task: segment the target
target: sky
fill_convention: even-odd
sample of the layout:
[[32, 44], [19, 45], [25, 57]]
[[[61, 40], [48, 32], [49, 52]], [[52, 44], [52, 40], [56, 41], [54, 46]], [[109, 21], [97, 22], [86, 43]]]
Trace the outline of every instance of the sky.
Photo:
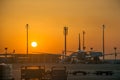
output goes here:
[[[119, 33], [120, 27], [120, 0], [0, 0], [0, 53], [4, 53], [5, 52], [4, 48], [6, 47], [8, 48], [8, 52], [12, 52], [15, 48], [16, 53], [26, 53], [26, 27], [25, 29], [26, 24], [29, 24], [29, 53], [38, 52], [60, 53], [64, 50], [64, 33], [63, 29], [66, 25], [68, 27], [67, 44], [67, 50], [70, 51], [76, 51], [78, 48], [78, 35], [80, 32], [81, 36], [81, 45], [83, 37], [82, 33], [83, 29], [85, 32], [85, 42], [86, 50], [89, 51], [91, 47], [96, 51], [102, 51], [102, 26], [104, 23], [105, 27], [105, 54], [114, 53], [114, 47], [117, 47], [117, 52], [120, 52], [120, 36], [119, 38], [120, 31]], [[30, 45], [32, 41], [36, 41], [38, 44], [38, 46], [34, 48]]]

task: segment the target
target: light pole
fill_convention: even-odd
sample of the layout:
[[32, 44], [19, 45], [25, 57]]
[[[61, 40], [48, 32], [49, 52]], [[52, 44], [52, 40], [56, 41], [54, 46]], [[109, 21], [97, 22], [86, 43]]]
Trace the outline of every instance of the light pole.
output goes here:
[[26, 35], [27, 38], [26, 41], [27, 39], [26, 43], [27, 41], [26, 46], [26, 53], [28, 56], [28, 24], [26, 24]]
[[83, 31], [83, 49], [84, 51], [86, 47], [85, 46], [85, 31]]
[[115, 63], [116, 61], [117, 53], [116, 52], [117, 48], [115, 47], [114, 46], [115, 54]]
[[65, 39], [64, 48], [65, 58], [66, 56], [66, 50], [67, 52], [66, 48], [67, 50], [66, 41], [66, 37], [68, 33], [68, 27], [64, 27], [64, 31]]
[[90, 50], [93, 51], [93, 48], [91, 46]]
[[82, 51], [81, 50], [81, 46], [80, 37], [80, 32], [79, 34], [79, 45], [78, 50]]
[[5, 54], [6, 56], [5, 57], [7, 58], [7, 52], [8, 48], [6, 46], [5, 50]]
[[104, 53], [105, 55], [105, 50], [104, 39], [104, 33], [105, 25], [104, 24], [102, 25], [103, 29], [103, 39], [102, 37], [103, 41], [103, 62], [105, 58]]

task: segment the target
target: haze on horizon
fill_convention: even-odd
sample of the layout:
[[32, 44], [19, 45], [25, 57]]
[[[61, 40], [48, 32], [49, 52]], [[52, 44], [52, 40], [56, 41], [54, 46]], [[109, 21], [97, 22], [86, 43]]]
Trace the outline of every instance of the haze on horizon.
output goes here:
[[[85, 37], [85, 42], [86, 50], [90, 50], [91, 47], [93, 47], [95, 51], [102, 51], [102, 25], [105, 24], [105, 54], [114, 53], [114, 47], [117, 47], [117, 52], [120, 52], [120, 36], [119, 38], [120, 30], [120, 4], [119, 6], [120, 2], [119, 0], [0, 0], [0, 53], [4, 53], [4, 48], [6, 47], [8, 48], [8, 52], [12, 52], [15, 48], [17, 54], [18, 53], [25, 53], [26, 51], [26, 30], [25, 25], [29, 23], [29, 53], [34, 52], [44, 52], [57, 53], [61, 53], [64, 49], [64, 40], [63, 27], [67, 26], [69, 28], [67, 38], [67, 50], [72, 51], [76, 51], [78, 48], [78, 35], [80, 32], [81, 36], [81, 44], [82, 42], [82, 33], [83, 29], [86, 32]], [[30, 45], [32, 41], [36, 41], [39, 45], [35, 48], [31, 47], [31, 45]]]

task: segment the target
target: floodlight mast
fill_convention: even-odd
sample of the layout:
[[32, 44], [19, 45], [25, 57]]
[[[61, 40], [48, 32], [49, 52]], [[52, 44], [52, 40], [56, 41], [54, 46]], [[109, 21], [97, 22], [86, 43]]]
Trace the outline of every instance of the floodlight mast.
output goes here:
[[65, 39], [64, 46], [64, 50], [65, 58], [67, 53], [66, 54], [67, 49], [66, 51], [67, 48], [66, 43], [66, 37], [68, 33], [68, 27], [64, 27], [64, 33]]
[[27, 37], [26, 41], [27, 39], [26, 43], [27, 41], [26, 46], [26, 53], [28, 56], [28, 26], [30, 25], [26, 24], [26, 39]]
[[79, 35], [79, 40], [78, 38], [79, 41], [78, 50], [81, 50], [81, 46], [80, 37], [80, 32]]
[[5, 51], [5, 56], [7, 59], [7, 52], [8, 48], [6, 46]]
[[85, 31], [83, 31], [83, 49], [84, 51], [86, 47], [85, 46]]
[[104, 39], [104, 33], [105, 25], [104, 24], [102, 25], [103, 29], [103, 39], [102, 37], [103, 41], [103, 62], [105, 59], [105, 55], [104, 57], [105, 53], [105, 39], [104, 41], [105, 37]]
[[117, 47], [114, 47], [115, 53], [115, 61], [116, 63], [117, 52], [116, 54]]

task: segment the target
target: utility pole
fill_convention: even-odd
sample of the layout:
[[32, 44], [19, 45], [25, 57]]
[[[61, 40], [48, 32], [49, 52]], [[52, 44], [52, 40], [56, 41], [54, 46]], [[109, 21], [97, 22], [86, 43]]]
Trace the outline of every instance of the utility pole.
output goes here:
[[104, 40], [104, 33], [105, 25], [104, 24], [102, 25], [103, 29], [103, 39], [102, 37], [103, 41], [103, 62], [105, 59], [105, 55], [104, 57], [105, 53], [105, 49]]
[[85, 34], [85, 31], [83, 31], [83, 49], [84, 51], [86, 47], [85, 46], [85, 36], [84, 38]]
[[66, 41], [66, 37], [68, 33], [68, 27], [64, 27], [64, 34], [65, 38], [64, 49], [64, 53], [66, 58], [66, 50], [67, 52], [66, 48], [67, 50]]
[[26, 41], [27, 39], [26, 43], [27, 41], [26, 46], [26, 53], [28, 56], [28, 24], [26, 24], [26, 35], [27, 38]]
[[81, 50], [81, 46], [80, 37], [80, 32], [79, 35], [79, 45], [78, 50]]

